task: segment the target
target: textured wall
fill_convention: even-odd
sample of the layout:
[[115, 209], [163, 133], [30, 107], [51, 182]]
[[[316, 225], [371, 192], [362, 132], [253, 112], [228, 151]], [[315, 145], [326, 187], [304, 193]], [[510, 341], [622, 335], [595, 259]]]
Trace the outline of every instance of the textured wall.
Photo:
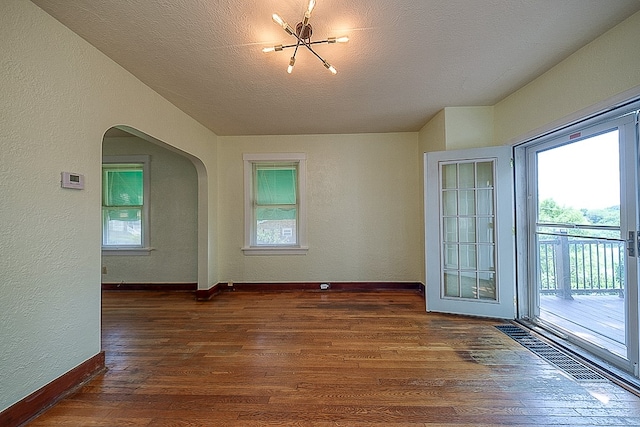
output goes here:
[[532, 82], [495, 105], [495, 132], [497, 144], [520, 142], [523, 136], [534, 136], [556, 124], [566, 124], [567, 118], [576, 119], [585, 114], [584, 110], [624, 92], [635, 89], [636, 94], [640, 93], [640, 15], [640, 11], [584, 47]]
[[[291, 136], [219, 137], [220, 220], [224, 227], [220, 227], [220, 280], [244, 282], [353, 281], [420, 281], [422, 268], [421, 197], [419, 186], [419, 159], [416, 133], [400, 134], [379, 134]], [[307, 182], [309, 250], [307, 255], [279, 256], [245, 256], [240, 249], [243, 244], [243, 171], [242, 154], [259, 152], [303, 152], [307, 154]]]
[[[72, 32], [27, 0], [3, 0], [0, 4], [0, 80], [2, 88], [0, 103], [0, 252], [0, 410], [4, 409], [100, 352], [100, 172], [103, 133], [114, 125], [127, 124], [174, 145], [202, 160], [201, 169], [215, 177], [216, 156], [215, 152], [216, 136], [166, 101]], [[60, 174], [63, 170], [85, 174], [86, 190], [60, 189]], [[208, 194], [211, 205], [203, 227], [215, 234], [215, 216], [216, 184], [212, 180]], [[203, 268], [215, 283], [215, 245], [210, 246], [212, 253], [207, 253], [206, 234], [204, 257], [213, 260]]]
[[119, 138], [105, 138], [103, 145], [103, 155], [127, 155], [146, 154], [150, 155], [150, 245], [154, 250], [143, 256], [127, 256], [107, 255], [102, 257], [102, 265], [107, 268], [107, 274], [102, 274], [102, 281], [109, 283], [196, 283], [197, 276], [197, 173], [190, 160], [179, 154], [138, 138]]

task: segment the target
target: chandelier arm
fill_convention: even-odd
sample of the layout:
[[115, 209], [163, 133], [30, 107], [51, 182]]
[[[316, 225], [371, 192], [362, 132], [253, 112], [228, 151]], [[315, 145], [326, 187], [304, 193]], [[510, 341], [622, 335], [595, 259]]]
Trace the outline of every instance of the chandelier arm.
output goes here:
[[312, 43], [307, 43], [303, 41], [304, 45], [306, 46], [308, 50], [312, 52], [321, 62], [326, 63], [326, 61], [318, 54], [312, 49], [311, 44]]
[[298, 23], [295, 31], [276, 13], [272, 14], [273, 21], [280, 26], [289, 34], [296, 38], [296, 44], [283, 46], [279, 45], [271, 49], [263, 49], [264, 52], [269, 52], [275, 50], [281, 50], [292, 47], [296, 47], [290, 60], [287, 72], [291, 73], [294, 66], [298, 49], [302, 43], [314, 56], [316, 56], [331, 73], [336, 74], [336, 69], [317, 53], [312, 47], [313, 44], [320, 44], [325, 43], [330, 44], [338, 42], [344, 42], [348, 41], [348, 37], [341, 37], [340, 39], [333, 37], [326, 39], [312, 42], [311, 37], [312, 31], [309, 22], [311, 17], [311, 13], [315, 5], [316, 0], [310, 0], [308, 10], [306, 11], [302, 22]]
[[[326, 43], [328, 44], [330, 40], [326, 39], [324, 40], [318, 41], [314, 41], [304, 44], [310, 44], [310, 45]], [[299, 42], [298, 44], [282, 45], [281, 48], [282, 50], [295, 47], [299, 45]]]

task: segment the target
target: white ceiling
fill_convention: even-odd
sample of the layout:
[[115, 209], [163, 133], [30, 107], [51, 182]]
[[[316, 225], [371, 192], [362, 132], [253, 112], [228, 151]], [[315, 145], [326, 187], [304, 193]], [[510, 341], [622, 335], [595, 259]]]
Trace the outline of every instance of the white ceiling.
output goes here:
[[31, 0], [217, 135], [270, 135], [417, 131], [444, 106], [490, 106], [542, 74], [554, 65], [640, 9], [639, 0], [318, 0], [312, 18], [313, 39], [349, 35], [349, 44], [318, 45], [316, 51], [339, 70], [334, 76], [307, 49], [299, 50], [293, 74], [286, 74], [290, 51], [261, 53], [263, 46], [291, 43], [292, 38], [271, 20], [272, 13], [277, 12], [294, 27], [301, 20], [309, 0]]

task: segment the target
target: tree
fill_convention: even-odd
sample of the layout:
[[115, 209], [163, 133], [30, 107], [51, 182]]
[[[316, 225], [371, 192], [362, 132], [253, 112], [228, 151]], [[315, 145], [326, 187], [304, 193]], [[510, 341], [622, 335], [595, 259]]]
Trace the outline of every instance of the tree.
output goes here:
[[539, 205], [539, 222], [570, 224], [588, 224], [588, 221], [580, 210], [571, 207], [561, 206], [553, 199], [549, 198], [542, 201]]

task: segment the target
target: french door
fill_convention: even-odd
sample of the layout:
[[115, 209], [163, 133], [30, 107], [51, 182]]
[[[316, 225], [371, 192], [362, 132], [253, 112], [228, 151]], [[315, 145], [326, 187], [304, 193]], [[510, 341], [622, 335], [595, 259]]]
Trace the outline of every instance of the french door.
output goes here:
[[637, 114], [631, 113], [592, 126], [576, 127], [525, 147], [523, 155], [526, 181], [521, 187], [526, 189], [526, 210], [520, 218], [527, 224], [527, 293], [529, 318], [535, 323], [561, 335], [620, 368], [638, 375], [638, 258], [640, 249], [638, 201], [638, 160], [636, 118]]
[[488, 317], [513, 319], [515, 314], [514, 242], [513, 223], [514, 212], [513, 201], [513, 178], [511, 158], [511, 147], [492, 147], [469, 150], [425, 153], [425, 201], [426, 303], [427, 311], [454, 313]]
[[[426, 308], [430, 311], [489, 317], [526, 320], [548, 330], [612, 364], [639, 377], [640, 342], [639, 297], [640, 217], [640, 164], [638, 120], [640, 103], [636, 102], [623, 111], [618, 110], [515, 147], [496, 147], [425, 154], [425, 224]], [[517, 265], [518, 284], [516, 289], [514, 270]]]

